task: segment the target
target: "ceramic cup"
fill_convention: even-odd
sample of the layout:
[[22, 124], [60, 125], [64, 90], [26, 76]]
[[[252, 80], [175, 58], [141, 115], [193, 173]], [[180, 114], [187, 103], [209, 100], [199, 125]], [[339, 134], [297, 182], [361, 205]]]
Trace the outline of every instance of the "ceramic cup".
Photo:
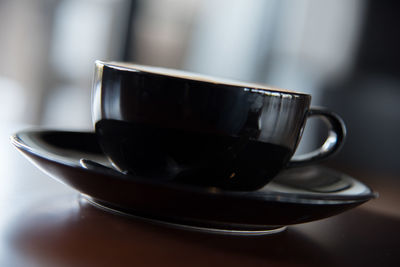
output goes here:
[[[345, 127], [341, 119], [333, 113], [323, 109], [310, 108], [311, 95], [253, 84], [231, 82], [175, 70], [116, 62], [108, 62], [96, 61], [92, 97], [92, 117], [99, 143], [105, 153], [117, 169], [133, 176], [204, 186], [212, 186], [228, 190], [255, 190], [266, 184], [282, 169], [314, 163], [330, 156], [340, 148], [345, 136]], [[292, 159], [292, 157], [301, 138], [307, 118], [317, 116], [325, 120], [330, 128], [325, 144], [315, 151]]]

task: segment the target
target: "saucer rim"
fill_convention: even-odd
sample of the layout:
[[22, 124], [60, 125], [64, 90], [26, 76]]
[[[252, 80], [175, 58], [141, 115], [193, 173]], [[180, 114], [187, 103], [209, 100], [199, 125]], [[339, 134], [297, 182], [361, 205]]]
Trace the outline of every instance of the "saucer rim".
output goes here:
[[231, 191], [219, 189], [212, 187], [198, 187], [190, 185], [159, 181], [150, 180], [137, 176], [127, 176], [123, 174], [113, 173], [108, 173], [95, 169], [87, 169], [78, 164], [74, 163], [73, 160], [66, 160], [67, 156], [54, 157], [54, 153], [46, 151], [43, 147], [35, 148], [24, 140], [23, 136], [30, 136], [35, 134], [46, 133], [79, 134], [94, 135], [93, 131], [78, 131], [64, 130], [42, 129], [35, 128], [33, 129], [27, 129], [14, 133], [10, 138], [13, 145], [18, 149], [24, 152], [54, 163], [63, 165], [81, 170], [93, 174], [98, 174], [110, 176], [114, 179], [128, 180], [137, 183], [148, 184], [162, 187], [166, 187], [170, 189], [189, 191], [209, 195], [220, 195], [238, 198], [252, 199], [270, 202], [287, 203], [313, 205], [329, 205], [362, 203], [374, 198], [378, 198], [378, 193], [373, 191], [369, 186], [349, 175], [329, 168], [319, 166], [317, 167], [333, 171], [361, 184], [365, 187], [367, 193], [362, 193], [355, 195], [335, 195], [324, 193], [313, 194], [301, 193], [288, 193], [270, 190], [260, 191]]

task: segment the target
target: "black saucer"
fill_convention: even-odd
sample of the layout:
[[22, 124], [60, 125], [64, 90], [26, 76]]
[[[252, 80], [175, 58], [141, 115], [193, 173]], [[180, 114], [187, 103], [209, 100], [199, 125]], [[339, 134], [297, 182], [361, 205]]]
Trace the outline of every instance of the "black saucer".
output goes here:
[[38, 167], [57, 180], [70, 186], [82, 193], [91, 203], [116, 213], [145, 218], [152, 221], [164, 222], [172, 226], [183, 227], [198, 230], [245, 234], [277, 232], [285, 226], [312, 221], [332, 216], [359, 205], [376, 196], [369, 187], [349, 176], [329, 169], [316, 166], [292, 169], [283, 172], [265, 187], [257, 191], [245, 192], [222, 191], [216, 188], [208, 188], [162, 182], [122, 174], [111, 169], [108, 161], [101, 151], [94, 133], [37, 130], [20, 132], [11, 137], [13, 144]]

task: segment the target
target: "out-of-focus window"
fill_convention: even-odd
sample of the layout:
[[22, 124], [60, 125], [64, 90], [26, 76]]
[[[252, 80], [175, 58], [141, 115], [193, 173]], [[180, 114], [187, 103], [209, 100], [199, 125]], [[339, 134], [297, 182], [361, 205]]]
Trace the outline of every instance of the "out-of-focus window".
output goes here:
[[18, 121], [57, 127], [90, 127], [90, 91], [94, 59], [119, 60], [128, 60], [143, 64], [178, 68], [236, 79], [267, 83], [316, 94], [318, 85], [324, 79], [344, 72], [351, 64], [351, 53], [356, 40], [363, 8], [361, 0], [327, 0], [323, 1], [307, 0], [290, 1], [286, 0], [237, 0], [233, 1], [225, 0], [148, 0], [144, 1], [114, 0], [1, 0], [0, 5], [0, 95], [1, 102], [0, 113], [1, 121]]
[[90, 91], [93, 68], [94, 59], [111, 59], [118, 58], [126, 32], [128, 11], [131, 1], [119, 0], [34, 0], [30, 1], [18, 0], [1, 0], [0, 5], [0, 80], [0, 120], [11, 122], [19, 122], [65, 128], [69, 127], [86, 128], [90, 127]]

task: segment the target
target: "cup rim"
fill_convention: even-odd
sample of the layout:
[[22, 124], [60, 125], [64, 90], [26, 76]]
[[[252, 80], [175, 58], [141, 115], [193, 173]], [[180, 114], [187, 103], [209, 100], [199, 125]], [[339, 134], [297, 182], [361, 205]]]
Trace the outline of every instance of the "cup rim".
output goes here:
[[311, 98], [311, 95], [304, 93], [286, 89], [255, 83], [247, 82], [243, 82], [231, 79], [227, 79], [188, 71], [170, 68], [137, 64], [128, 62], [95, 60], [95, 64], [96, 68], [105, 66], [112, 69], [127, 72], [143, 73], [186, 80], [190, 81], [208, 83], [215, 85], [223, 85], [242, 88], [249, 91], [257, 93], [267, 94], [272, 96], [276, 94], [280, 96], [283, 94], [300, 97], [301, 96]]

